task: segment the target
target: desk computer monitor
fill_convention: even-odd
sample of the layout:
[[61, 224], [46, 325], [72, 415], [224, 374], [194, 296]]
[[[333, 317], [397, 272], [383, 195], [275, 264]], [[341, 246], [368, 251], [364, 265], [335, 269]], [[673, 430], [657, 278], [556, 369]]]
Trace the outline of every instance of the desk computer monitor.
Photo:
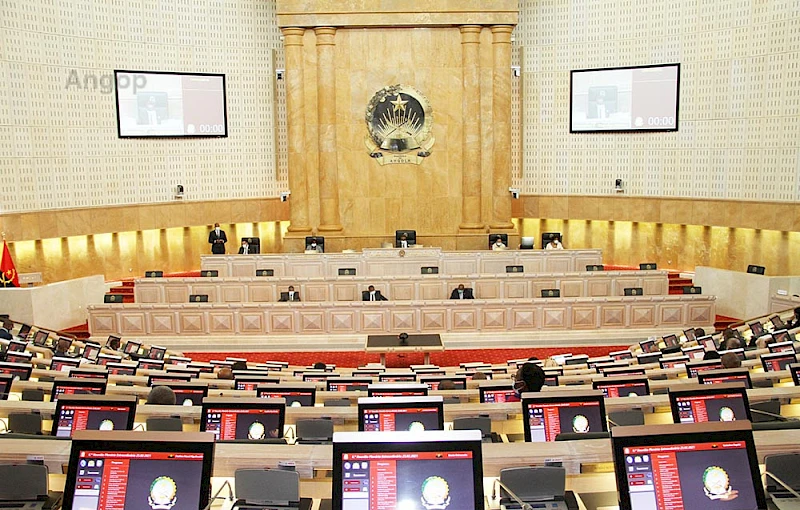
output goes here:
[[485, 383], [481, 383], [478, 388], [479, 392], [480, 403], [492, 403], [515, 402], [519, 402], [520, 398], [510, 382], [489, 382]]
[[709, 423], [614, 427], [611, 432], [613, 456], [620, 501], [620, 510], [661, 510], [682, 508], [688, 510], [711, 509], [767, 509], [750, 422], [725, 423]]
[[8, 353], [15, 352], [25, 352], [27, 346], [27, 342], [18, 340], [12, 340], [14, 339], [8, 341], [7, 351]]
[[138, 367], [142, 369], [149, 370], [163, 370], [165, 364], [163, 360], [155, 360], [144, 358], [140, 358], [138, 361]]
[[373, 383], [373, 379], [370, 377], [340, 377], [338, 378], [329, 378], [326, 382], [326, 390], [335, 392], [342, 391], [367, 391], [369, 385]]
[[758, 337], [765, 333], [764, 327], [762, 323], [759, 321], [755, 321], [748, 324], [748, 325], [753, 335], [753, 336]]
[[800, 386], [800, 364], [792, 364], [788, 366], [788, 370], [789, 369], [795, 386]]
[[443, 396], [429, 396], [427, 397], [396, 397], [358, 398], [358, 407], [359, 431], [375, 432], [400, 431], [422, 432], [428, 430], [444, 430]]
[[147, 355], [148, 359], [155, 360], [163, 360], [166, 354], [167, 348], [162, 346], [151, 345], [148, 351]]
[[610, 398], [636, 396], [645, 396], [650, 394], [649, 383], [647, 377], [607, 377], [593, 381], [593, 389], [597, 390], [601, 390], [606, 398]]
[[138, 342], [132, 340], [128, 340], [125, 345], [123, 349], [123, 353], [127, 355], [137, 355], [140, 349], [142, 344]]
[[320, 372], [306, 372], [302, 374], [302, 382], [325, 382], [329, 379], [334, 378], [339, 378], [342, 376], [338, 373]]
[[659, 363], [661, 369], [672, 369], [679, 368], [684, 369], [686, 364], [690, 360], [689, 356], [684, 355], [680, 356], [672, 356], [665, 358], [660, 358]]
[[29, 380], [33, 368], [31, 364], [23, 363], [0, 362], [0, 374], [6, 374], [23, 381]]
[[746, 389], [752, 388], [752, 382], [748, 368], [735, 368], [733, 369], [718, 369], [698, 372], [698, 383], [703, 384], [736, 383], [740, 383], [744, 385]]
[[158, 509], [177, 508], [203, 508], [209, 503], [214, 446], [213, 435], [201, 433], [143, 432], [121, 431], [104, 432], [94, 431], [78, 431], [73, 435], [63, 499], [63, 509], [98, 510], [116, 508]]
[[714, 370], [723, 368], [721, 361], [718, 359], [714, 359], [710, 360], [706, 360], [694, 361], [686, 364], [685, 367], [688, 378], [693, 378], [697, 377], [697, 373], [702, 371], [709, 370]]
[[51, 395], [51, 400], [55, 401], [62, 395], [84, 395], [88, 394], [95, 395], [104, 395], [106, 390], [107, 382], [105, 379], [81, 379], [65, 378], [63, 379], [56, 379], [53, 383]]
[[63, 395], [58, 399], [52, 425], [51, 435], [58, 437], [71, 437], [76, 430], [98, 430], [102, 431], [121, 430], [132, 430], [134, 422], [137, 401], [137, 397], [132, 395], [117, 395], [113, 396], [99, 395]]
[[[771, 343], [767, 346], [770, 353], [787, 352], [795, 353], [794, 343], [790, 340], [786, 341], [778, 341]], [[779, 332], [774, 332], [773, 335], [774, 337]]]
[[644, 365], [653, 363], [657, 363], [658, 361], [664, 354], [659, 351], [655, 351], [657, 352], [638, 354], [636, 356], [637, 364]]
[[172, 389], [176, 397], [176, 405], [189, 406], [198, 406], [202, 405], [203, 399], [207, 397], [209, 388], [207, 384], [196, 382], [168, 382], [161, 384]]
[[214, 373], [214, 365], [207, 363], [197, 362], [193, 362], [188, 364], [188, 368], [195, 368], [199, 369], [201, 373]]
[[697, 343], [701, 346], [707, 351], [713, 351], [718, 349], [719, 345], [715, 337], [711, 335], [705, 335], [696, 339]]
[[97, 360], [99, 355], [101, 351], [101, 347], [99, 344], [87, 342], [84, 346], [82, 353], [82, 358], [93, 362]]
[[740, 383], [725, 383], [713, 385], [686, 385], [686, 388], [677, 389], [669, 391], [670, 404], [674, 423], [694, 423], [712, 421], [727, 421], [750, 420], [751, 416], [745, 386]]
[[693, 328], [689, 328], [685, 330], [683, 330], [684, 338], [685, 336], [687, 342], [697, 341], [696, 340], [697, 338], [695, 329]]
[[416, 508], [462, 510], [484, 510], [483, 478], [480, 430], [429, 431], [422, 434], [411, 432], [388, 432], [377, 434], [366, 432], [339, 432], [333, 434], [333, 457], [332, 510], [367, 510]]
[[773, 372], [788, 369], [788, 366], [797, 362], [796, 356], [794, 352], [775, 352], [777, 353], [764, 354], [760, 356], [762, 366], [765, 372]]
[[391, 372], [379, 374], [378, 378], [379, 382], [383, 383], [410, 382], [416, 382], [416, 373], [412, 372]]
[[[585, 354], [580, 355], [575, 355], [568, 357], [564, 359], [564, 365], [570, 366], [573, 365], [577, 365], [588, 364], [589, 356]], [[592, 368], [591, 366], [588, 368]]]
[[[717, 348], [707, 348], [702, 345], [697, 345], [699, 346], [695, 346], [681, 349], [682, 353], [688, 357], [693, 360], [702, 360], [705, 356], [706, 352], [713, 351]], [[713, 343], [713, 340], [710, 342]]]
[[618, 367], [602, 368], [601, 372], [605, 377], [624, 376], [645, 376], [645, 368], [641, 367], [630, 366], [628, 367]]
[[111, 362], [106, 365], [108, 367], [108, 371], [110, 375], [121, 375], [132, 376], [136, 375], [137, 370], [137, 366], [135, 365], [124, 363], [117, 363]]
[[778, 330], [782, 329], [786, 329], [786, 325], [785, 323], [779, 315], [775, 315], [770, 318], [770, 322], [772, 323], [774, 329]]
[[249, 375], [245, 376], [235, 376], [234, 389], [252, 391], [256, 389], [261, 384], [277, 384], [281, 382], [280, 377], [261, 375]]
[[258, 441], [283, 438], [286, 402], [283, 398], [233, 398], [211, 397], [203, 399], [200, 426], [201, 432], [213, 432], [216, 441], [232, 441], [236, 440], [251, 441]]
[[434, 391], [438, 390], [442, 381], [449, 380], [453, 382], [455, 389], [460, 390], [466, 389], [467, 377], [465, 376], [430, 375], [426, 375], [418, 377], [420, 384], [426, 384], [430, 390]]
[[554, 441], [557, 435], [561, 433], [607, 432], [607, 425], [603, 392], [598, 390], [589, 391], [550, 391], [543, 393], [522, 393], [523, 426], [526, 442], [537, 442]]
[[666, 348], [674, 347], [679, 345], [679, 341], [678, 337], [674, 334], [670, 334], [663, 337], [663, 341], [664, 343]]
[[165, 373], [163, 374], [149, 374], [146, 386], [151, 387], [163, 385], [168, 385], [173, 382], [182, 382], [189, 383], [192, 379], [191, 375], [170, 373], [170, 374]]
[[25, 323], [21, 324], [20, 329], [17, 334], [17, 337], [23, 340], [26, 340], [31, 330], [31, 326]]
[[639, 344], [643, 353], [653, 353], [657, 351], [658, 347], [655, 338], [644, 340], [639, 342]]
[[740, 361], [744, 361], [746, 358], [744, 348], [734, 348], [736, 349], [731, 349], [719, 351], [717, 352], [722, 356], [728, 353], [735, 354]]
[[49, 338], [49, 332], [41, 329], [36, 331], [34, 335], [33, 342], [34, 345], [40, 347], [47, 347]]
[[425, 384], [412, 384], [391, 383], [387, 384], [372, 384], [368, 386], [368, 397], [385, 397], [408, 396], [428, 396], [428, 386]]
[[0, 400], [7, 400], [14, 380], [14, 376], [9, 374], [0, 374]]
[[71, 348], [73, 343], [73, 339], [65, 337], [59, 337], [55, 343], [55, 348], [57, 352], [61, 352], [65, 353], [69, 352]]
[[121, 356], [100, 353], [96, 362], [97, 365], [102, 366], [106, 365], [109, 363], [119, 363], [123, 360]]
[[13, 363], [31, 363], [33, 357], [33, 353], [29, 352], [11, 351], [7, 351], [5, 358], [6, 362]]
[[521, 237], [520, 244], [520, 248], [518, 248], [522, 250], [529, 249], [533, 249], [535, 244], [535, 238], [533, 237]]
[[609, 353], [609, 356], [615, 360], [618, 361], [626, 359], [633, 359], [633, 353], [629, 350], [624, 350], [616, 351]]
[[90, 369], [70, 369], [68, 372], [68, 378], [89, 379], [108, 379], [108, 371], [98, 367], [94, 367]]
[[592, 367], [588, 367], [595, 369], [596, 373], [601, 374], [606, 370], [616, 368], [622, 368], [631, 366], [629, 362], [625, 360], [620, 361], [602, 362], [596, 364]]
[[50, 364], [49, 369], [55, 371], [62, 371], [66, 372], [74, 368], [78, 368], [80, 365], [80, 358], [75, 358], [59, 357], [57, 356], [52, 358]]
[[587, 360], [587, 364], [588, 368], [595, 368], [599, 365], [605, 365], [611, 363], [617, 363], [617, 360], [615, 360], [609, 356], [603, 356], [605, 357], [591, 358]]
[[175, 373], [183, 375], [190, 375], [194, 379], [198, 379], [200, 376], [200, 370], [196, 368], [190, 368], [182, 366], [169, 364], [171, 365], [166, 366], [165, 369], [167, 373]]
[[316, 389], [316, 385], [310, 384], [295, 383], [290, 385], [285, 384], [275, 385], [261, 385], [256, 388], [257, 398], [284, 398], [287, 407], [312, 407], [315, 405]]

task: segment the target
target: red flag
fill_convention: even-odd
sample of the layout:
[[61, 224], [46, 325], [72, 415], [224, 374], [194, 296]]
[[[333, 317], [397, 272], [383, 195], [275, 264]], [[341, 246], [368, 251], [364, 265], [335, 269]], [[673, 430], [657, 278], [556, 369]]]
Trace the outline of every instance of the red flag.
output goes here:
[[4, 240], [2, 259], [0, 262], [0, 287], [19, 287], [18, 275], [8, 247], [6, 241]]

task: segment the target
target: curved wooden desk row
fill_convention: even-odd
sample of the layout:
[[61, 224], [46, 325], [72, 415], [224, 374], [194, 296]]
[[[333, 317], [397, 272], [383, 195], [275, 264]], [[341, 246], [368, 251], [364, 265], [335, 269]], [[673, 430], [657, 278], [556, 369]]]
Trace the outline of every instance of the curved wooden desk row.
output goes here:
[[542, 290], [559, 289], [561, 297], [594, 297], [623, 296], [625, 288], [642, 288], [644, 295], [667, 295], [669, 286], [666, 271], [615, 271], [611, 272], [588, 272], [557, 274], [508, 274], [479, 277], [475, 275], [457, 276], [435, 275], [387, 277], [380, 279], [373, 277], [329, 277], [298, 280], [294, 278], [144, 278], [136, 280], [135, 303], [189, 303], [191, 295], [208, 295], [209, 302], [222, 303], [246, 303], [277, 302], [291, 284], [304, 302], [361, 301], [361, 293], [372, 285], [391, 301], [432, 300], [448, 299], [452, 291], [460, 284], [473, 289], [475, 297], [482, 299], [528, 299], [541, 297]]
[[[510, 417], [514, 418], [521, 413], [521, 404], [517, 402], [491, 404], [469, 403], [445, 404], [445, 421], [451, 421], [455, 418], [482, 415], [488, 415], [495, 421], [506, 421]], [[286, 420], [289, 425], [299, 419], [329, 417], [336, 423], [354, 423], [358, 419], [356, 406], [348, 407], [287, 407]], [[669, 408], [669, 398], [667, 394], [636, 397], [626, 397], [605, 399], [606, 413], [612, 412], [641, 409], [652, 414], [656, 408]], [[167, 406], [139, 405], [137, 409], [137, 421], [142, 421], [151, 416], [180, 416], [188, 423], [199, 423], [201, 410], [199, 406]], [[0, 402], [0, 416], [7, 417], [9, 413], [26, 412], [38, 412], [45, 417], [51, 417], [55, 410], [55, 402], [37, 402], [8, 400]], [[787, 402], [794, 398], [800, 398], [800, 388], [792, 386], [773, 388], [760, 388], [748, 390], [748, 397], [751, 402], [758, 402], [774, 399], [779, 399]], [[454, 396], [467, 393], [463, 391], [430, 392], [431, 395]], [[244, 397], [255, 397], [255, 392], [240, 391], [236, 395]], [[359, 396], [354, 392], [341, 392], [342, 398]]]
[[337, 276], [340, 270], [354, 270], [357, 275], [375, 277], [406, 275], [420, 275], [424, 267], [438, 267], [440, 274], [462, 275], [471, 274], [493, 274], [504, 273], [506, 266], [522, 265], [525, 273], [565, 273], [585, 270], [587, 265], [597, 265], [602, 263], [602, 252], [598, 250], [560, 250], [556, 251], [526, 250], [445, 252], [438, 248], [414, 248], [405, 250], [393, 249], [366, 249], [359, 253], [291, 254], [230, 255], [201, 255], [201, 270], [217, 270], [220, 277], [231, 276], [242, 277], [254, 276], [257, 269], [272, 269], [276, 277], [312, 277]]
[[361, 334], [392, 332], [424, 333], [435, 332], [519, 331], [550, 330], [643, 329], [661, 327], [711, 327], [715, 319], [715, 297], [700, 295], [667, 295], [661, 296], [519, 300], [493, 301], [489, 300], [402, 302], [228, 304], [153, 304], [89, 305], [89, 324], [92, 335], [104, 336], [109, 334], [165, 336], [297, 334]]
[[[483, 460], [484, 476], [498, 476], [501, 469], [520, 466], [543, 465], [547, 459], [561, 458], [570, 472], [579, 472], [580, 465], [613, 462], [610, 439], [589, 440], [537, 443], [487, 443], [483, 445]], [[300, 466], [310, 466], [315, 471], [332, 470], [332, 445], [258, 445], [238, 443], [217, 443], [215, 447], [213, 476], [232, 477], [237, 469], [275, 467], [282, 461], [293, 460]], [[30, 455], [43, 457], [51, 472], [61, 473], [61, 466], [68, 462], [71, 444], [68, 440], [7, 439], [0, 436], [0, 462], [24, 463]], [[800, 452], [800, 429], [771, 431], [755, 431], [754, 436], [759, 462], [763, 463], [765, 456], [780, 453]]]

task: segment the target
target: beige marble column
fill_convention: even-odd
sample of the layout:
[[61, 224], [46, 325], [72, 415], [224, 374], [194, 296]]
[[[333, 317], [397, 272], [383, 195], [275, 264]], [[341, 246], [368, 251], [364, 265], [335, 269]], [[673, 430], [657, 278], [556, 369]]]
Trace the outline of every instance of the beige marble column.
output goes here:
[[317, 229], [321, 232], [339, 232], [343, 230], [340, 221], [339, 206], [336, 125], [335, 51], [335, 37], [336, 29], [331, 27], [320, 27], [314, 29], [316, 37], [317, 61], [318, 124], [319, 134], [319, 169], [320, 225]]
[[481, 154], [480, 77], [479, 54], [481, 26], [475, 25], [460, 26], [462, 51], [462, 68], [463, 88], [462, 92], [463, 144], [462, 169], [462, 219], [459, 229], [463, 231], [471, 231], [482, 230], [484, 226], [481, 221]]
[[287, 112], [288, 158], [288, 169], [289, 185], [291, 193], [290, 202], [290, 224], [288, 231], [302, 234], [311, 232], [309, 217], [309, 210], [307, 184], [307, 170], [304, 121], [304, 107], [303, 36], [305, 29], [301, 28], [283, 28], [285, 55], [285, 73]]
[[511, 196], [509, 190], [511, 183], [511, 36], [514, 26], [504, 25], [491, 26], [493, 38], [493, 141], [493, 168], [492, 219], [489, 228], [496, 229], [512, 229], [511, 216]]

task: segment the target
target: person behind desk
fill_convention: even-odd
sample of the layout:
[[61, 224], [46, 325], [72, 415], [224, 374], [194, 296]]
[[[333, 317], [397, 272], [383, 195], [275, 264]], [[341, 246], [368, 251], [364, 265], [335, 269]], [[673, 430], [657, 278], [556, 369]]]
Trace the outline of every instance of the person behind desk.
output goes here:
[[299, 294], [299, 292], [296, 292], [293, 286], [289, 286], [287, 292], [282, 292], [279, 301], [282, 302], [289, 302], [294, 301], [298, 302], [301, 301]]
[[238, 254], [248, 255], [252, 252], [250, 252], [250, 247], [248, 242], [245, 238], [244, 240], [243, 238], [241, 247], [239, 249]]
[[795, 328], [800, 327], [800, 307], [796, 307], [794, 311], [793, 317], [785, 324], [787, 331]]
[[397, 247], [400, 248], [408, 248], [413, 245], [408, 242], [407, 234], [401, 234], [399, 241], [398, 239]]
[[309, 244], [305, 246], [305, 251], [314, 251], [318, 253], [323, 253], [323, 249], [321, 245], [318, 244], [316, 238], [311, 238]]
[[562, 245], [558, 236], [553, 236], [550, 240], [550, 242], [545, 246], [545, 250], [564, 250], [563, 245]]
[[374, 286], [370, 285], [367, 291], [362, 291], [362, 301], [387, 301], [387, 298], [383, 296], [379, 290], [375, 290]]
[[0, 329], [0, 339], [4, 339], [9, 340], [13, 339], [11, 332], [13, 325], [10, 321], [4, 320]]
[[474, 299], [473, 292], [472, 288], [465, 288], [464, 284], [459, 284], [457, 288], [453, 290], [451, 294], [450, 299]]
[[176, 405], [177, 400], [174, 392], [169, 386], [155, 386], [150, 392], [147, 397], [146, 404], [151, 405]]
[[225, 254], [226, 250], [225, 248], [225, 244], [227, 241], [227, 237], [224, 231], [219, 228], [219, 223], [215, 223], [214, 228], [209, 234], [208, 241], [212, 246], [211, 250], [212, 254]]
[[545, 373], [541, 367], [533, 363], [526, 363], [520, 367], [514, 377], [513, 388], [518, 395], [527, 392], [539, 392], [544, 385], [545, 381]]
[[501, 237], [497, 236], [495, 243], [492, 246], [492, 250], [495, 251], [501, 250], [505, 250], [508, 248], [507, 247], [504, 243]]

